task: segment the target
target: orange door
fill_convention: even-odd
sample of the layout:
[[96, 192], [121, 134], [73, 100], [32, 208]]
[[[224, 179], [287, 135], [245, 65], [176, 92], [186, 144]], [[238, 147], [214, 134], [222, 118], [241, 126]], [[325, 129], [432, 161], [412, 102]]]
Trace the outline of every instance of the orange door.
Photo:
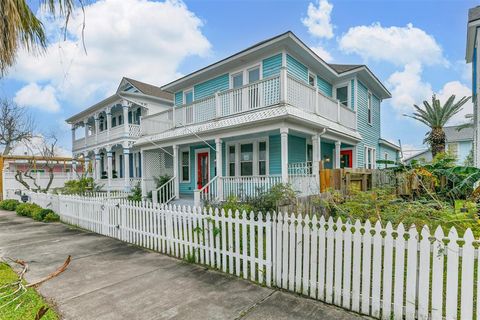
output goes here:
[[208, 152], [197, 153], [197, 189], [200, 189], [208, 183], [209, 179], [208, 174], [209, 176], [208, 156]]

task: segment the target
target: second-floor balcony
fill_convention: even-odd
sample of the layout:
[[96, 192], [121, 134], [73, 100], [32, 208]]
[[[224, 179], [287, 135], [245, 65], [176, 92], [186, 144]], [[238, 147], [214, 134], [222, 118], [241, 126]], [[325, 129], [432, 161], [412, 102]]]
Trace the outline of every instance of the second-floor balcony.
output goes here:
[[244, 86], [220, 92], [208, 97], [197, 100], [192, 103], [175, 107], [169, 110], [142, 118], [141, 135], [149, 135], [159, 133], [175, 127], [179, 127], [206, 122], [263, 108], [270, 107], [284, 103], [317, 115], [351, 129], [356, 130], [356, 113], [336, 100], [325, 95], [317, 88], [282, 72], [281, 75], [266, 78]]
[[140, 125], [136, 124], [128, 123], [105, 129], [96, 133], [94, 132], [89, 135], [85, 137], [80, 138], [73, 141], [73, 150], [78, 150], [86, 147], [90, 147], [106, 143], [117, 140], [128, 139], [134, 139], [140, 137]]

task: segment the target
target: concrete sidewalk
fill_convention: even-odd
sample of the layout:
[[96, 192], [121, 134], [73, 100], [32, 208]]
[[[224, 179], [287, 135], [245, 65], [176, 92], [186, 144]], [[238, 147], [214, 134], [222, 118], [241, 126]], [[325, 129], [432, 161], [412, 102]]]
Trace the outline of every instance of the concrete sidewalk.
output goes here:
[[17, 216], [11, 212], [0, 211], [0, 256], [24, 259], [30, 264], [30, 270], [27, 274], [27, 281], [32, 281], [56, 269], [70, 254], [73, 259], [67, 271], [60, 276], [44, 284], [40, 289], [41, 294], [56, 304], [64, 319], [281, 319], [358, 319], [363, 317], [323, 303], [273, 289], [268, 289], [228, 275], [129, 245], [120, 241], [69, 227], [60, 223], [50, 224], [39, 223], [27, 218]]

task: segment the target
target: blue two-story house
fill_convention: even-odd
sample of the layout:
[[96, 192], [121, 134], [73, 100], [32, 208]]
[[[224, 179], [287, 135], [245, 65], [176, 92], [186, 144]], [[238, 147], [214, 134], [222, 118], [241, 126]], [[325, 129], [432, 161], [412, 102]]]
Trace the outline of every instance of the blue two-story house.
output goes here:
[[[164, 111], [141, 118], [142, 136], [134, 143], [141, 151], [143, 192], [153, 191], [154, 201], [167, 202], [174, 198], [194, 197], [197, 203], [206, 199], [221, 200], [233, 195], [239, 197], [252, 196], [280, 182], [292, 184], [296, 190], [304, 194], [318, 192], [318, 173], [320, 168], [375, 168], [377, 159], [397, 160], [399, 147], [381, 138], [381, 102], [391, 97], [390, 93], [366, 65], [328, 64], [291, 32], [285, 32], [165, 85], [161, 89], [174, 94], [174, 106]], [[156, 188], [154, 177], [166, 174], [171, 179], [160, 188]]]

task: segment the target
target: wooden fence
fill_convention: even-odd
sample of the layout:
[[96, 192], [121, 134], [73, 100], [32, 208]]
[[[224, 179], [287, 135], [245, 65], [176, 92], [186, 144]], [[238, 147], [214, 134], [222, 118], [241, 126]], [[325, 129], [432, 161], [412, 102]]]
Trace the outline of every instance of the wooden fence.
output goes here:
[[114, 238], [193, 262], [203, 264], [268, 286], [281, 288], [380, 319], [480, 319], [480, 301], [476, 298], [480, 292], [480, 269], [478, 265], [479, 243], [468, 228], [463, 238], [459, 237], [454, 227], [446, 235], [440, 227], [432, 234], [426, 226], [419, 233], [415, 227], [405, 228], [401, 223], [395, 230], [392, 225], [350, 223], [337, 220], [289, 214], [261, 214], [217, 211], [186, 207], [165, 206], [146, 202], [136, 203], [121, 199], [105, 199], [37, 194], [31, 194], [31, 201], [59, 212], [62, 221]]
[[323, 193], [329, 189], [338, 190], [344, 194], [348, 193], [351, 189], [362, 191], [370, 190], [374, 187], [384, 186], [386, 185], [391, 186], [395, 186], [395, 177], [392, 172], [378, 169], [359, 169], [346, 168], [342, 169], [320, 169], [320, 192]]

